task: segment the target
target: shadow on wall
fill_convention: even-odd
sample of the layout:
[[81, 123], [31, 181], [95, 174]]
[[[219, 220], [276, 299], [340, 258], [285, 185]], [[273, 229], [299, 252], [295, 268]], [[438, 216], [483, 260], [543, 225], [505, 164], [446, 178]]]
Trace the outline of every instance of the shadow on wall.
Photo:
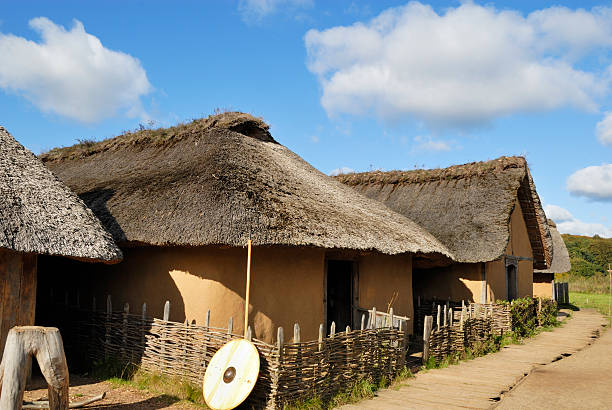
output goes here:
[[[122, 311], [125, 303], [129, 303], [131, 313], [141, 313], [143, 303], [146, 302], [148, 315], [162, 319], [165, 300], [171, 301], [171, 320], [182, 322], [186, 319], [183, 298], [176, 285], [168, 273], [168, 267], [156, 263], [155, 258], [149, 258], [149, 263], [130, 259], [130, 252], [124, 252], [125, 260], [117, 265], [96, 264], [81, 262], [61, 257], [40, 256], [39, 260], [36, 321], [40, 324], [45, 317], [45, 306], [54, 303], [63, 303], [92, 310], [94, 296], [96, 310], [105, 311], [107, 295], [111, 295], [112, 311]], [[52, 326], [52, 320], [44, 321]]]
[[[95, 264], [77, 261], [61, 257], [40, 256], [39, 261], [37, 299], [37, 323], [53, 326], [53, 318], [47, 318], [45, 307], [52, 303], [66, 303], [71, 306], [79, 305], [83, 308], [91, 309], [94, 296], [96, 300], [96, 309], [102, 311], [106, 309], [107, 295], [111, 295], [113, 311], [122, 311], [125, 303], [129, 303], [131, 313], [141, 314], [143, 301], [147, 303], [147, 316], [162, 318], [165, 301], [170, 301], [170, 320], [175, 322], [194, 321], [200, 325], [204, 324], [207, 310], [211, 309], [211, 326], [227, 327], [228, 319], [233, 316], [235, 331], [242, 330], [244, 304], [246, 263], [242, 259], [243, 249], [221, 249], [208, 247], [205, 254], [202, 248], [162, 247], [143, 247], [123, 248], [124, 259], [121, 263], [113, 265]], [[249, 323], [254, 330], [256, 320], [259, 330], [268, 321], [266, 315], [251, 307]]]
[[453, 301], [480, 302], [480, 300], [475, 300], [479, 294], [475, 294], [475, 289], [471, 289], [465, 284], [471, 282], [473, 288], [481, 286], [481, 281], [468, 272], [463, 273], [447, 268], [434, 268], [430, 269], [415, 269], [413, 273], [413, 290], [415, 299], [420, 296], [423, 299], [430, 299], [446, 300], [449, 298]]

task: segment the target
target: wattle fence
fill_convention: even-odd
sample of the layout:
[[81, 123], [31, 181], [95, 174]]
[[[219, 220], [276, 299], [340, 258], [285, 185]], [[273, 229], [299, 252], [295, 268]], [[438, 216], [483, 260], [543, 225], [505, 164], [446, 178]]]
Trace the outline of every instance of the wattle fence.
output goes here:
[[417, 320], [422, 323], [423, 347], [423, 363], [427, 363], [431, 356], [438, 362], [445, 358], [465, 351], [475, 347], [480, 343], [490, 340], [492, 336], [500, 336], [513, 331], [519, 337], [532, 335], [538, 326], [548, 326], [553, 324], [556, 319], [557, 305], [554, 300], [542, 298], [525, 298], [513, 301], [487, 304], [474, 303], [466, 305], [462, 302], [439, 304], [435, 301], [422, 303], [417, 309]]
[[[278, 408], [292, 402], [317, 397], [326, 400], [354, 385], [358, 381], [364, 379], [377, 383], [384, 378], [390, 380], [405, 368], [409, 344], [407, 318], [379, 312], [374, 308], [368, 311], [364, 310], [359, 331], [348, 328], [338, 333], [333, 324], [328, 336], [320, 325], [318, 340], [302, 342], [298, 324], [294, 326], [292, 338], [288, 337], [286, 342], [283, 328], [278, 328], [276, 343], [270, 344], [247, 336], [256, 346], [260, 355], [260, 374], [254, 389], [247, 402], [249, 408]], [[202, 325], [169, 321], [170, 306], [167, 301], [162, 319], [149, 317], [144, 303], [139, 313], [134, 313], [126, 303], [121, 311], [113, 310], [110, 295], [105, 310], [96, 310], [94, 300], [91, 309], [82, 308], [77, 294], [77, 306], [69, 305], [67, 295], [64, 302], [44, 307], [52, 321], [49, 325], [60, 327], [69, 364], [116, 363], [126, 367], [131, 364], [150, 372], [176, 378], [200, 386], [208, 363], [219, 348], [229, 341], [243, 336], [233, 333], [233, 321], [230, 317], [226, 328], [210, 327], [210, 311]], [[556, 311], [555, 301], [524, 299], [520, 303], [468, 304], [447, 302], [443, 305], [427, 302], [415, 309], [416, 317], [422, 316], [422, 343], [424, 363], [432, 356], [438, 361], [485, 341], [491, 337], [512, 331], [520, 324], [546, 325], [546, 318]]]
[[[376, 383], [383, 378], [390, 380], [404, 368], [408, 343], [407, 327], [403, 321], [390, 317], [389, 323], [399, 323], [400, 327], [376, 327], [370, 318], [361, 320], [363, 324], [370, 323], [370, 327], [357, 330], [346, 329], [337, 333], [333, 327], [326, 337], [321, 324], [318, 341], [301, 342], [299, 326], [295, 326], [292, 341], [285, 343], [283, 329], [279, 328], [275, 345], [250, 338], [260, 353], [260, 374], [254, 389], [246, 404], [255, 408], [279, 408], [290, 402], [315, 397], [325, 400], [348, 388], [361, 379], [368, 379]], [[177, 378], [201, 387], [205, 370], [215, 352], [229, 340], [243, 337], [232, 332], [232, 319], [228, 323], [228, 328], [210, 328], [210, 313], [204, 326], [168, 321], [170, 304], [168, 302], [162, 319], [148, 317], [145, 303], [139, 314], [133, 314], [126, 303], [122, 311], [114, 311], [109, 297], [105, 311], [58, 304], [48, 307], [56, 326], [60, 328], [69, 362], [86, 363], [110, 361], [126, 366], [133, 364], [147, 371]]]

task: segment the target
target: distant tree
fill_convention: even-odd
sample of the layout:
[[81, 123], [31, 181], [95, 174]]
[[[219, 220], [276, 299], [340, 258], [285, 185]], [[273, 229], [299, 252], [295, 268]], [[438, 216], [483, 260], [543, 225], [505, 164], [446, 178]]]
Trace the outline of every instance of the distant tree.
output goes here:
[[570, 256], [572, 267], [570, 274], [588, 277], [590, 277], [598, 273], [602, 274], [606, 272], [608, 263], [612, 263], [612, 239], [602, 238], [596, 235], [593, 237], [570, 235], [562, 235]]

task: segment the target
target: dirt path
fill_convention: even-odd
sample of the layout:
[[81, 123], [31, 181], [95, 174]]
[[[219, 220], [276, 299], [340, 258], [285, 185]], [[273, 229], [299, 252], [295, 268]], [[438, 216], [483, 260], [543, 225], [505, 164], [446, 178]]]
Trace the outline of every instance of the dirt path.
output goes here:
[[[203, 409], [190, 403], [179, 402], [173, 397], [151, 393], [127, 386], [118, 386], [108, 382], [101, 382], [78, 376], [71, 375], [70, 398], [71, 402], [79, 401], [96, 396], [104, 392], [107, 392], [105, 399], [91, 404], [83, 408], [86, 409], [123, 410], [190, 409]], [[47, 399], [47, 391], [44, 379], [36, 379], [25, 393], [24, 399], [29, 401]]]
[[504, 395], [497, 408], [502, 409], [520, 409], [524, 408], [553, 409], [599, 409], [612, 408], [612, 331], [608, 330], [592, 345], [563, 360], [536, 369], [508, 394]]
[[374, 399], [341, 407], [346, 409], [369, 408], [373, 409], [414, 408], [488, 408], [498, 403], [502, 395], [510, 390], [535, 369], [551, 363], [567, 355], [572, 355], [592, 343], [605, 321], [599, 313], [587, 310], [572, 313], [573, 317], [562, 326], [551, 332], [544, 332], [523, 344], [507, 346], [502, 351], [446, 368], [418, 373], [414, 379], [408, 380], [406, 385], [397, 390], [387, 389], [380, 391]]

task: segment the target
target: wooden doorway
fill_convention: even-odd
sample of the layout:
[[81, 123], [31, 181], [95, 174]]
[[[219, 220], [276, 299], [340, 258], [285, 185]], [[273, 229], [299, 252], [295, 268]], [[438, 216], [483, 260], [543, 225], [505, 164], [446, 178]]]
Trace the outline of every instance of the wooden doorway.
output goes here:
[[506, 266], [506, 278], [507, 300], [511, 301], [517, 298], [518, 294], [517, 272], [517, 268], [515, 264], [510, 264]]
[[325, 306], [326, 314], [326, 326], [328, 335], [333, 321], [336, 326], [336, 332], [340, 332], [345, 330], [346, 326], [353, 328], [353, 316], [354, 316], [356, 293], [356, 282], [357, 278], [356, 271], [356, 262], [349, 260], [327, 260], [326, 277], [326, 302]]

